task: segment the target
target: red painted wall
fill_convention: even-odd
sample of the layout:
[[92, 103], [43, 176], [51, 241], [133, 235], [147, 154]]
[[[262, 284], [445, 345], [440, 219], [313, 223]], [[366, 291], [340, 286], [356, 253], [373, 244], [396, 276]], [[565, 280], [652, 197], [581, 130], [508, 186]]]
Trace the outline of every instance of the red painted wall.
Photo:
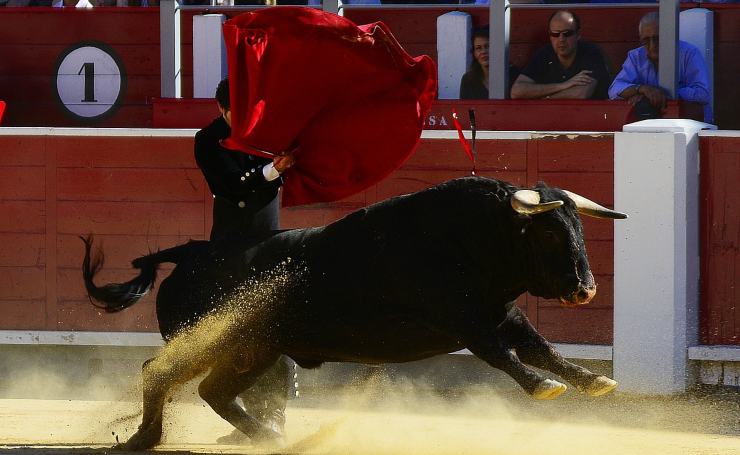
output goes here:
[[103, 315], [87, 302], [80, 276], [81, 242], [77, 236], [94, 232], [106, 247], [107, 265], [101, 280], [127, 279], [132, 275], [129, 263], [134, 255], [183, 242], [190, 238], [202, 238], [208, 227], [207, 213], [211, 198], [192, 160], [192, 139], [19, 136], [0, 136], [0, 214], [0, 308], [2, 329], [87, 330], [157, 330], [151, 296], [134, 310], [115, 315]]
[[[98, 126], [149, 127], [152, 121], [151, 98], [160, 96], [159, 58], [159, 8], [96, 8], [92, 10], [69, 8], [58, 9], [37, 7], [33, 8], [0, 8], [0, 99], [8, 103], [4, 126], [81, 126], [82, 122], [68, 117], [54, 99], [51, 76], [57, 59], [67, 47], [77, 42], [90, 40], [102, 42], [112, 47], [121, 58], [128, 77], [128, 87], [121, 106], [115, 114], [94, 124]], [[716, 56], [715, 66], [716, 120], [722, 129], [740, 129], [740, 88], [736, 80], [740, 70], [740, 26], [740, 5], [701, 4], [716, 12], [715, 36]], [[425, 53], [436, 58], [436, 17], [452, 8], [355, 8], [346, 9], [345, 15], [356, 22], [364, 23], [382, 20], [388, 24], [403, 46], [413, 55]], [[574, 8], [582, 16], [584, 37], [600, 44], [607, 53], [615, 71], [619, 69], [627, 51], [636, 45], [636, 30], [627, 24], [636, 24], [646, 8], [606, 6], [602, 8]], [[545, 6], [512, 10], [511, 59], [517, 65], [524, 65], [533, 51], [546, 42], [543, 25], [551, 9]], [[200, 11], [188, 10], [181, 13], [183, 97], [192, 97], [192, 16]], [[488, 10], [483, 7], [459, 7], [473, 15], [476, 24], [487, 22]]]
[[66, 116], [55, 98], [53, 90], [55, 64], [64, 51], [73, 44], [84, 41], [102, 42], [112, 47], [121, 59], [127, 75], [127, 87], [126, 94], [118, 111], [111, 117], [95, 124], [99, 126], [149, 126], [151, 122], [151, 108], [148, 98], [158, 95], [160, 90], [159, 63], [159, 8], [98, 8], [90, 9], [33, 7], [29, 8], [0, 8], [0, 98], [8, 103], [3, 126], [76, 126], [82, 123]]
[[701, 318], [701, 341], [705, 344], [723, 344], [740, 345], [740, 259], [740, 194], [737, 189], [737, 183], [740, 176], [740, 137], [702, 137], [700, 141], [701, 183], [701, 195], [700, 254], [702, 259], [700, 272]]
[[[93, 232], [105, 247], [107, 262], [100, 281], [130, 279], [130, 260], [138, 255], [193, 239], [205, 238], [210, 229], [211, 197], [192, 159], [192, 138], [148, 137], [0, 136], [0, 263], [0, 329], [157, 331], [152, 295], [129, 311], [114, 315], [103, 314], [89, 304], [80, 278], [81, 243], [76, 236]], [[735, 188], [740, 171], [740, 137], [701, 137], [701, 338], [703, 343], [740, 345], [740, 312], [737, 307], [740, 278], [740, 217], [740, 199]], [[610, 207], [613, 202], [613, 144], [611, 135], [571, 139], [565, 136], [545, 136], [531, 140], [478, 141], [478, 174], [501, 179], [529, 187], [539, 180], [580, 193]], [[600, 287], [596, 299], [587, 307], [563, 310], [558, 303], [525, 296], [519, 302], [542, 333], [553, 341], [610, 344], [612, 340], [613, 288], [613, 222], [585, 218], [584, 224], [590, 261]], [[411, 159], [380, 184], [341, 202], [282, 210], [282, 225], [287, 228], [324, 225], [362, 206], [470, 173], [470, 164], [455, 140], [423, 140]]]
[[[192, 138], [118, 137], [0, 136], [0, 214], [0, 315], [0, 329], [157, 331], [152, 295], [129, 310], [111, 315], [100, 312], [88, 302], [81, 279], [80, 265], [83, 249], [78, 235], [93, 233], [104, 244], [107, 261], [99, 282], [131, 279], [130, 260], [153, 249], [168, 247], [188, 240], [205, 238], [210, 229], [211, 197], [192, 158]], [[540, 180], [578, 192], [611, 207], [613, 200], [613, 145], [611, 136], [568, 138], [562, 135], [531, 140], [478, 141], [478, 174], [529, 186]], [[584, 224], [591, 263], [599, 286], [598, 297], [587, 307], [565, 310], [556, 302], [524, 296], [519, 301], [535, 325], [552, 341], [610, 344], [612, 340], [613, 222], [585, 219]], [[423, 140], [413, 157], [386, 180], [360, 194], [336, 203], [282, 210], [283, 228], [324, 225], [362, 206], [402, 193], [423, 189], [438, 182], [469, 174], [471, 166], [456, 140]]]
[[[464, 129], [469, 129], [469, 108], [475, 111], [476, 122], [478, 130], [521, 131], [621, 131], [624, 124], [635, 121], [630, 105], [621, 101], [545, 100], [499, 100], [495, 101], [463, 100], [437, 100], [432, 105], [424, 120], [424, 130], [455, 130], [452, 117], [453, 108], [458, 112], [461, 124]], [[155, 128], [201, 128], [219, 115], [215, 101], [208, 99], [169, 99], [155, 98], [152, 102], [153, 121], [151, 125]], [[662, 118], [686, 118], [703, 121], [703, 107], [696, 103], [669, 101], [663, 112]]]

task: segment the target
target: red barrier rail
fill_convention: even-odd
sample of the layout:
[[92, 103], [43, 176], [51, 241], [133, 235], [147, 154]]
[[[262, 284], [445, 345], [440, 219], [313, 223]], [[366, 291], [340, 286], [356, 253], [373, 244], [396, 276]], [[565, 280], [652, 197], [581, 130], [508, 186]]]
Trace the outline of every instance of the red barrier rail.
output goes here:
[[[468, 129], [468, 109], [474, 109], [478, 130], [509, 131], [621, 131], [623, 125], [634, 120], [631, 115], [631, 105], [622, 101], [572, 100], [510, 100], [488, 101], [452, 100], [439, 100], [434, 102], [430, 111], [425, 119], [424, 129], [452, 130], [452, 108], [456, 109], [464, 128]], [[151, 124], [156, 128], [202, 128], [219, 114], [214, 101], [209, 99], [177, 99], [155, 98], [152, 102], [153, 119]], [[703, 120], [703, 111], [700, 105], [692, 103], [669, 101], [663, 115], [664, 118], [686, 118]]]
[[[0, 329], [49, 330], [157, 331], [152, 298], [148, 296], [136, 311], [104, 316], [88, 303], [79, 274], [82, 246], [77, 236], [93, 232], [104, 242], [108, 260], [100, 281], [125, 280], [132, 276], [130, 261], [134, 256], [205, 236], [209, 231], [212, 199], [193, 160], [192, 133], [145, 130], [85, 130], [84, 136], [72, 133], [49, 135], [47, 129], [33, 134], [4, 128], [0, 139], [0, 207], [0, 301]], [[740, 200], [734, 187], [740, 175], [740, 137], [724, 136], [701, 136], [701, 330], [703, 343], [740, 345], [740, 312], [737, 307], [740, 284]], [[607, 206], [613, 205], [613, 136], [609, 134], [573, 134], [485, 133], [478, 139], [478, 173], [529, 187], [539, 180], [583, 194]], [[553, 342], [611, 344], [613, 329], [613, 224], [584, 219], [584, 227], [591, 265], [600, 287], [596, 298], [589, 306], [573, 310], [561, 308], [558, 303], [525, 296], [519, 302], [538, 329]], [[470, 165], [453, 133], [433, 133], [446, 139], [423, 139], [416, 153], [385, 181], [357, 195], [336, 203], [283, 209], [282, 222], [285, 228], [327, 224], [355, 209], [397, 194], [415, 191], [470, 172]]]
[[[84, 135], [23, 134], [6, 129], [0, 138], [0, 208], [0, 272], [3, 284], [0, 288], [0, 329], [31, 330], [139, 331], [150, 332], [158, 330], [151, 295], [134, 310], [109, 315], [103, 314], [88, 302], [80, 275], [82, 244], [76, 236], [93, 232], [105, 246], [107, 263], [99, 280], [128, 280], [132, 275], [130, 260], [140, 254], [206, 236], [209, 231], [212, 198], [193, 159], [192, 133], [149, 130], [86, 130]], [[524, 133], [514, 138], [478, 141], [478, 174], [530, 186], [540, 180], [584, 194], [607, 206], [613, 203], [613, 135], [533, 137]], [[285, 228], [321, 225], [331, 222], [357, 208], [400, 194], [419, 190], [448, 179], [470, 174], [470, 165], [453, 134], [447, 139], [424, 139], [411, 159], [384, 181], [362, 193], [336, 203], [283, 209], [281, 222]], [[559, 303], [523, 295], [520, 302], [529, 317], [552, 341], [582, 343], [612, 344], [612, 224], [584, 220], [591, 263], [599, 285], [599, 294], [589, 306], [576, 310], [561, 308]]]

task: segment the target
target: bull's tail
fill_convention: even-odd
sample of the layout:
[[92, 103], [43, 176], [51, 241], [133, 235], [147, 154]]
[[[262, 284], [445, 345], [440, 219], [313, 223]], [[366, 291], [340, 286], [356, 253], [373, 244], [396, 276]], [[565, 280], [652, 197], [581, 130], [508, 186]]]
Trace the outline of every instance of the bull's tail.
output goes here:
[[193, 244], [189, 243], [153, 253], [132, 260], [132, 266], [140, 270], [139, 275], [126, 283], [110, 283], [100, 287], [94, 284], [94, 276], [101, 270], [104, 263], [104, 256], [101, 250], [97, 249], [95, 255], [91, 257], [93, 238], [92, 234], [86, 237], [80, 237], [85, 245], [85, 254], [82, 266], [83, 279], [91, 302], [94, 306], [101, 308], [108, 312], [118, 312], [136, 303], [152, 289], [156, 279], [158, 264], [166, 262], [178, 263], [183, 257], [185, 253], [192, 250]]

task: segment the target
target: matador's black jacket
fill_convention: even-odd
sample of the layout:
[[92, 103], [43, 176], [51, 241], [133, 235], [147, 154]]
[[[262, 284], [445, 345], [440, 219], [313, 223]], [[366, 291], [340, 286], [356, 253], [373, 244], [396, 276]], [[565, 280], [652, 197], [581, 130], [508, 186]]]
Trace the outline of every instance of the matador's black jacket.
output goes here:
[[[265, 229], [277, 229], [277, 194], [283, 180], [279, 177], [271, 181], [266, 180], [263, 173], [263, 167], [271, 162], [271, 160], [224, 148], [220, 141], [230, 136], [231, 130], [223, 117], [218, 117], [210, 125], [196, 133], [194, 150], [196, 162], [202, 171], [209, 187], [214, 196], [213, 227], [211, 239], [227, 233], [234, 233], [250, 235], [261, 234]], [[276, 207], [268, 217], [276, 219], [263, 222], [255, 218], [263, 218], [264, 209], [269, 206]]]

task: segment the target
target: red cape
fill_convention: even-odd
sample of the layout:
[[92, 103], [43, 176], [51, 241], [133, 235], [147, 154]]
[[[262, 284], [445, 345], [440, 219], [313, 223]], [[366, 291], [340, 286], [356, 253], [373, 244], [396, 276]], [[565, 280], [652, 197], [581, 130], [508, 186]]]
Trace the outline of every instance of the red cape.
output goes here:
[[296, 164], [284, 173], [283, 207], [318, 202], [334, 201], [364, 190], [386, 177], [409, 157], [419, 140], [424, 117], [436, 94], [436, 67], [429, 56], [412, 57], [404, 51], [382, 22], [358, 26], [345, 18], [315, 9], [299, 7], [274, 7], [246, 13], [225, 22], [224, 31], [227, 52], [230, 84], [232, 135], [225, 142], [226, 147], [261, 156], [270, 156], [262, 152], [278, 153], [295, 149]]

